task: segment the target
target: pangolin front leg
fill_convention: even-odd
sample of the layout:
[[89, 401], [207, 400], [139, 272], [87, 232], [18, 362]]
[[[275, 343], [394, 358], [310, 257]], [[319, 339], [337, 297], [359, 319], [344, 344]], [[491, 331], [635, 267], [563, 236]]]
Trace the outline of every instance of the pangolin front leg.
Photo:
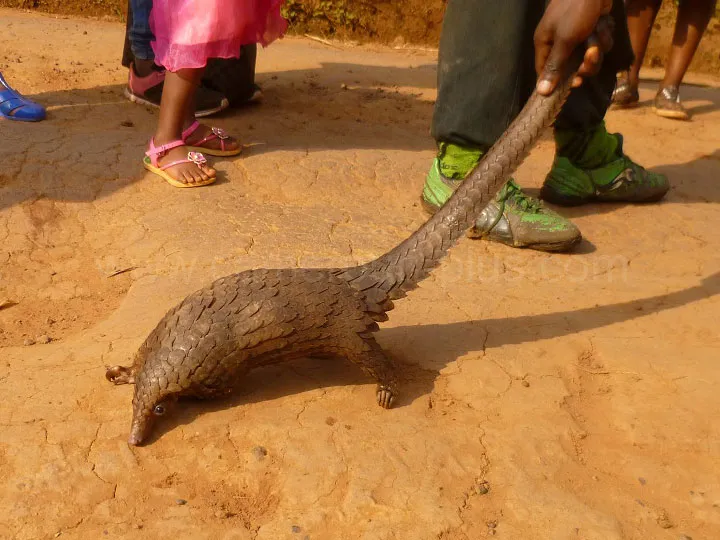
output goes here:
[[117, 385], [128, 384], [134, 384], [135, 380], [136, 366], [127, 367], [118, 365], [116, 366], [107, 368], [105, 376], [107, 380]]

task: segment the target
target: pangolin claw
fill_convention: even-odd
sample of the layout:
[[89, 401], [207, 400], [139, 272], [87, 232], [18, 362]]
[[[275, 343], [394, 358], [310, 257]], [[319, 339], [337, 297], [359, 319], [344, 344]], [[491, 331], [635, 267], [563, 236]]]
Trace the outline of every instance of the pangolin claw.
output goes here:
[[394, 402], [395, 397], [393, 391], [388, 388], [384, 386], [379, 386], [377, 392], [377, 404], [386, 409], [390, 409]]
[[107, 380], [117, 385], [128, 384], [134, 384], [134, 370], [123, 366], [117, 366], [107, 368], [105, 376]]

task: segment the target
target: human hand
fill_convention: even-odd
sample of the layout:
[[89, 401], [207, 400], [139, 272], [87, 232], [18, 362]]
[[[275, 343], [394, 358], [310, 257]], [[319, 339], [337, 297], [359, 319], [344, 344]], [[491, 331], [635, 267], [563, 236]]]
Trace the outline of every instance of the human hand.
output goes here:
[[613, 0], [550, 0], [544, 15], [537, 27], [534, 35], [536, 72], [538, 73], [537, 92], [543, 95], [550, 95], [557, 85], [571, 55], [581, 43], [587, 42], [587, 47], [582, 64], [572, 85], [574, 87], [581, 86], [583, 77], [595, 75], [601, 66], [604, 53], [611, 49], [613, 42], [613, 20], [608, 15], [611, 10]]

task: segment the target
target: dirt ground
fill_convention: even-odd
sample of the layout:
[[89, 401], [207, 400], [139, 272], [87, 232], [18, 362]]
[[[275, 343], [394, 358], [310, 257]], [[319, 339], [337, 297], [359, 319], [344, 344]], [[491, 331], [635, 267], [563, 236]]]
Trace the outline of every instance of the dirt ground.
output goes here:
[[[258, 79], [267, 97], [262, 105], [222, 115], [213, 122], [241, 136], [248, 148], [241, 158], [216, 162], [223, 181], [204, 189], [178, 190], [143, 172], [140, 158], [158, 115], [126, 101], [122, 94], [125, 72], [119, 67], [123, 25], [0, 10], [1, 69], [16, 87], [49, 107], [49, 120], [33, 125], [0, 121], [0, 495], [0, 539], [97, 538], [472, 540], [493, 536], [509, 539], [720, 539], [720, 401], [720, 335], [717, 324], [720, 313], [720, 81], [691, 75], [682, 97], [695, 116], [690, 124], [655, 117], [648, 104], [657, 84], [648, 79], [641, 88], [642, 108], [608, 113], [608, 126], [625, 134], [627, 153], [650, 168], [668, 174], [673, 187], [663, 203], [648, 206], [596, 205], [561, 211], [581, 227], [585, 240], [575, 254], [551, 255], [465, 239], [429, 279], [394, 309], [377, 338], [403, 368], [402, 397], [397, 408], [385, 412], [373, 404], [374, 384], [350, 363], [308, 359], [254, 373], [236, 398], [210, 403], [185, 403], [144, 448], [127, 446], [132, 387], [112, 387], [104, 378], [105, 365], [126, 363], [166, 310], [192, 291], [221, 276], [253, 267], [334, 266], [364, 262], [383, 253], [425, 221], [417, 199], [434, 150], [428, 131], [435, 92], [434, 53], [322, 43], [290, 37], [259, 52]], [[552, 158], [552, 142], [544, 140], [521, 168], [516, 179], [531, 192], [539, 187]]]

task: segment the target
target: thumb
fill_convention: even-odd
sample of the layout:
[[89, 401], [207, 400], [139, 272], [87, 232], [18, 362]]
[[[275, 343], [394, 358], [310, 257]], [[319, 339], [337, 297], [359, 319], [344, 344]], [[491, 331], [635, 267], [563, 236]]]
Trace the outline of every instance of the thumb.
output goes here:
[[536, 88], [539, 94], [547, 96], [551, 94], [555, 89], [563, 73], [565, 67], [573, 49], [570, 43], [565, 40], [559, 40], [554, 42], [549, 54], [540, 74]]

